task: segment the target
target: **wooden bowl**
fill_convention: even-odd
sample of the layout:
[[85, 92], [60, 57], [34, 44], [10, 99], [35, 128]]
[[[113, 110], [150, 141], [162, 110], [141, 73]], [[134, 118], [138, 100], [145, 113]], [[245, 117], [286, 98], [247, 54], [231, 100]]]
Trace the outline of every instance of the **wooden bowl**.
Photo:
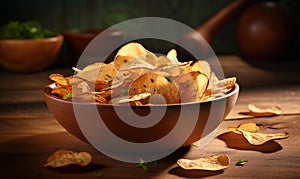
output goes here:
[[[118, 105], [113, 106], [109, 104], [91, 104], [81, 103], [64, 100], [50, 94], [51, 90], [56, 84], [52, 84], [44, 88], [44, 95], [47, 106], [59, 123], [69, 132], [82, 141], [89, 143], [87, 139], [81, 130], [78, 124], [78, 120], [74, 110], [80, 108], [89, 111], [96, 106], [97, 112], [102, 117], [98, 120], [102, 120], [108, 129], [116, 136], [127, 141], [138, 143], [145, 143], [158, 140], [158, 139], [162, 138], [172, 131], [175, 125], [177, 124], [180, 117], [181, 110], [186, 110], [189, 112], [184, 117], [184, 125], [190, 123], [195, 113], [195, 108], [198, 109], [200, 108], [198, 117], [196, 119], [196, 124], [191, 128], [191, 134], [186, 138], [182, 139], [186, 132], [185, 126], [180, 126], [181, 131], [175, 133], [175, 135], [167, 142], [161, 146], [162, 150], [167, 149], [174, 148], [172, 141], [182, 140], [181, 147], [189, 145], [208, 135], [209, 141], [213, 140], [214, 135], [210, 135], [212, 132], [217, 130], [219, 125], [228, 114], [234, 105], [238, 97], [239, 87], [236, 83], [235, 90], [224, 96], [211, 101], [192, 103], [175, 104], [165, 105], [153, 105], [151, 110], [159, 110], [163, 107], [166, 107], [165, 115], [163, 115], [162, 119], [156, 124], [146, 128], [139, 128], [129, 125], [122, 120], [120, 118], [115, 111], [115, 109], [124, 114], [131, 108], [137, 114], [141, 116], [146, 116], [151, 112], [149, 106], [133, 106], [135, 107]], [[86, 123], [90, 123], [88, 119], [91, 115], [88, 111], [83, 117]], [[100, 133], [99, 136], [106, 136], [100, 131], [98, 130], [94, 132]], [[208, 126], [208, 118], [210, 123]], [[208, 117], [211, 115], [215, 117]]]
[[62, 35], [56, 35], [58, 36], [48, 38], [34, 39], [6, 39], [0, 40], [0, 65], [9, 70], [17, 72], [36, 72], [45, 69], [49, 67], [53, 64], [57, 57], [61, 49], [63, 43], [63, 39], [64, 39]]
[[[70, 48], [77, 56], [81, 54], [87, 45], [100, 33], [105, 29], [69, 29], [71, 30], [67, 30], [63, 31], [63, 36], [64, 34], [67, 43], [70, 47]], [[107, 37], [107, 41], [114, 44], [106, 44], [109, 45], [115, 45], [114, 41], [115, 42], [118, 42], [123, 38], [124, 32], [120, 30], [112, 30], [108, 32], [110, 33], [106, 33]]]

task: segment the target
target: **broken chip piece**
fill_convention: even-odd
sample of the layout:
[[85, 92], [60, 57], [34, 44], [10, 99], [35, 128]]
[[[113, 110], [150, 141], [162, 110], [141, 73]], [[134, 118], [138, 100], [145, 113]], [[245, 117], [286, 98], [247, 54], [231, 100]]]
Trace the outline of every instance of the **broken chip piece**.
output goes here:
[[178, 165], [182, 168], [186, 170], [207, 170], [212, 171], [223, 170], [229, 167], [230, 161], [229, 156], [226, 154], [222, 154], [217, 156], [215, 155], [213, 155], [209, 157], [205, 158], [191, 159], [193, 160], [187, 159], [179, 159], [177, 162]]
[[43, 166], [48, 167], [54, 167], [52, 168], [63, 167], [68, 165], [72, 165], [87, 166], [92, 160], [92, 156], [87, 152], [76, 152], [69, 150], [64, 150], [62, 149], [55, 152], [55, 153], [48, 157], [48, 158], [45, 165]]

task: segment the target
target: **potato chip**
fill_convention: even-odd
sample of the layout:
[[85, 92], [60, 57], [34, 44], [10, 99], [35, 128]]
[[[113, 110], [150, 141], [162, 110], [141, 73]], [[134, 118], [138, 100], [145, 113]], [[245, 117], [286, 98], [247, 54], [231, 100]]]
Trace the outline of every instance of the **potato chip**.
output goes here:
[[288, 138], [289, 137], [289, 133], [288, 132], [274, 133], [273, 134], [261, 133], [256, 132], [256, 133], [249, 132], [238, 128], [237, 130], [242, 133], [245, 138], [250, 144], [255, 145], [261, 145], [271, 140], [280, 139]]
[[62, 86], [66, 87], [64, 86], [69, 86], [69, 84], [65, 77], [63, 75], [55, 73], [56, 74], [50, 74], [49, 77], [52, 81], [55, 81], [56, 85], [58, 86]]
[[[153, 95], [156, 94], [162, 95], [165, 99], [166, 103], [169, 104], [180, 103], [180, 95], [179, 91], [172, 78], [168, 76], [164, 76], [153, 72], [152, 73], [148, 73], [143, 75], [134, 81], [130, 87], [129, 91], [129, 95], [135, 95], [143, 93], [149, 93]], [[152, 102], [156, 102], [153, 99]]]
[[221, 91], [226, 93], [230, 91], [234, 88], [236, 81], [236, 77], [231, 77], [229, 78], [228, 78], [221, 80], [217, 83], [217, 87], [220, 89], [224, 89], [224, 91]]
[[134, 105], [135, 106], [142, 105], [148, 103], [149, 99], [151, 95], [151, 93], [140, 93], [140, 94], [129, 96], [124, 96], [116, 98], [115, 97], [112, 101], [113, 104], [127, 104], [129, 103]]
[[156, 55], [153, 53], [147, 50], [140, 44], [135, 42], [131, 42], [121, 47], [117, 53], [114, 59], [114, 64], [116, 69], [121, 70], [125, 70], [132, 69], [140, 67], [146, 67], [144, 68], [154, 69], [156, 65], [157, 59]]
[[222, 154], [217, 156], [215, 155], [205, 158], [200, 158], [192, 160], [186, 159], [179, 159], [177, 162], [178, 165], [182, 168], [186, 170], [205, 170], [214, 171], [223, 170], [229, 167], [230, 161], [229, 156], [226, 154]]
[[66, 87], [58, 86], [57, 88], [56, 86], [53, 90], [52, 88], [51, 94], [55, 95], [62, 98], [69, 93], [72, 93], [72, 87]]
[[92, 156], [87, 152], [76, 152], [69, 150], [59, 150], [55, 152], [55, 153], [48, 157], [48, 158], [45, 165], [43, 166], [48, 167], [54, 167], [52, 168], [63, 167], [68, 165], [72, 165], [87, 166], [92, 160]]
[[100, 68], [100, 67], [105, 65], [105, 63], [99, 62], [97, 63], [95, 63], [87, 66], [81, 70], [74, 67], [72, 69], [76, 72], [77, 72], [76, 76], [91, 82], [94, 82], [95, 81]]
[[107, 64], [100, 62], [98, 63], [96, 63], [89, 65], [83, 69], [81, 70], [78, 69], [73, 67], [73, 70], [77, 72], [76, 77], [79, 77], [86, 80], [90, 82], [94, 82], [99, 83], [108, 84], [108, 82], [113, 80], [117, 73], [117, 69], [115, 67], [113, 62]]
[[211, 69], [210, 64], [206, 61], [202, 60], [198, 60], [200, 61], [197, 61], [191, 65], [191, 69], [190, 67], [189, 71], [198, 71], [203, 74], [207, 76], [208, 80], [210, 78], [211, 74]]
[[180, 65], [182, 64], [177, 64], [173, 62], [168, 57], [164, 56], [159, 56], [158, 59], [157, 63], [157, 67], [156, 67], [158, 71], [156, 72], [159, 73], [163, 74], [165, 72], [166, 75], [174, 76], [178, 76], [182, 73], [182, 69]]
[[240, 124], [236, 127], [228, 127], [229, 130], [238, 134], [243, 134], [236, 129], [241, 129], [245, 131], [255, 133], [259, 132], [259, 128], [256, 124], [255, 122], [244, 122]]
[[208, 85], [208, 78], [203, 74], [197, 71], [194, 71], [187, 74], [183, 75], [182, 75], [177, 79], [176, 80], [180, 87], [181, 95], [182, 102], [190, 102], [201, 101], [201, 99]]
[[252, 104], [249, 104], [248, 106], [249, 114], [253, 116], [259, 117], [270, 116], [278, 115], [282, 114], [282, 111], [280, 107], [278, 106], [266, 106], [260, 105], [260, 106]]
[[179, 63], [178, 59], [177, 58], [177, 51], [175, 49], [171, 49], [167, 54], [166, 58], [167, 57], [169, 59], [170, 59], [171, 64], [176, 65], [180, 64]]

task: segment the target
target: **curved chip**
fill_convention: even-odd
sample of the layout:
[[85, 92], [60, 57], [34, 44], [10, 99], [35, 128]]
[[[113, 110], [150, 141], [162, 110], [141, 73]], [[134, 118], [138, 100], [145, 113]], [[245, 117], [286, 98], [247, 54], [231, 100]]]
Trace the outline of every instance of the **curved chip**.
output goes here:
[[[143, 93], [150, 93], [151, 95], [158, 94], [164, 97], [167, 104], [181, 103], [180, 102], [180, 95], [179, 91], [172, 78], [168, 76], [166, 76], [151, 72], [143, 75], [135, 80], [131, 85], [129, 91], [129, 95], [135, 95]], [[150, 99], [152, 103], [155, 103], [155, 100]], [[159, 103], [162, 100], [158, 100]]]
[[188, 159], [179, 159], [177, 162], [178, 165], [182, 168], [186, 170], [207, 170], [212, 171], [223, 170], [229, 167], [230, 161], [229, 156], [226, 154], [222, 154], [218, 156], [214, 155], [206, 158], [200, 158], [192, 160]]
[[208, 80], [210, 78], [212, 70], [211, 69], [210, 64], [206, 61], [202, 60], [198, 60], [200, 61], [197, 61], [190, 66], [188, 70], [191, 72], [196, 71], [197, 71], [207, 76]]
[[259, 132], [259, 128], [255, 122], [244, 122], [240, 124], [236, 127], [228, 127], [229, 130], [233, 132], [239, 134], [243, 134], [237, 130], [240, 129], [248, 132], [257, 133]]
[[241, 129], [237, 129], [238, 131], [242, 133], [245, 138], [250, 144], [255, 145], [261, 145], [271, 140], [280, 139], [288, 138], [289, 137], [289, 133], [287, 132], [275, 133], [271, 134], [263, 133], [254, 133], [246, 131]]
[[253, 116], [260, 117], [267, 116], [271, 116], [278, 115], [282, 114], [282, 111], [280, 107], [278, 106], [271, 106], [259, 105], [249, 104], [248, 106], [248, 110], [251, 112], [249, 114]]
[[114, 59], [114, 64], [116, 69], [121, 70], [125, 70], [143, 67], [153, 69], [155, 68], [157, 60], [157, 58], [155, 54], [147, 50], [140, 44], [136, 42], [131, 42], [121, 47], [117, 53]]
[[72, 165], [87, 166], [92, 160], [92, 156], [87, 152], [76, 152], [69, 150], [63, 150], [63, 149], [55, 152], [55, 153], [48, 157], [48, 158], [45, 165], [43, 166], [48, 167], [54, 167], [52, 168], [63, 167], [68, 165]]
[[68, 81], [64, 76], [60, 74], [54, 73], [55, 74], [50, 74], [49, 77], [52, 81], [55, 81], [56, 85], [59, 86], [63, 86], [65, 87], [70, 85], [68, 82]]
[[201, 99], [208, 85], [208, 81], [209, 83], [207, 76], [199, 72], [195, 71], [182, 75], [175, 81], [179, 84], [182, 97], [181, 96], [182, 102], [190, 102], [201, 101]]
[[115, 67], [113, 62], [107, 64], [100, 62], [99, 63], [95, 63], [87, 66], [81, 70], [74, 67], [73, 66], [73, 70], [77, 72], [76, 77], [79, 77], [90, 82], [94, 82], [108, 84], [110, 80], [111, 81], [113, 80], [117, 73], [117, 69]]

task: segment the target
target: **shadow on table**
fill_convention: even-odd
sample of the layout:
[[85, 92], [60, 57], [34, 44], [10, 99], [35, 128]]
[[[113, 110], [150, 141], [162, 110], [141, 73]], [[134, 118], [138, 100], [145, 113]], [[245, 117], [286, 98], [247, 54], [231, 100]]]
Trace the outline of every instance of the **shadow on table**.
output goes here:
[[217, 138], [225, 142], [227, 146], [227, 147], [240, 150], [249, 150], [258, 151], [264, 153], [270, 153], [278, 151], [282, 149], [282, 146], [276, 142], [274, 141], [269, 141], [262, 145], [253, 145], [249, 144], [247, 140], [242, 136], [244, 135], [237, 134], [233, 132], [225, 132], [227, 133], [220, 134]]
[[[154, 177], [176, 163], [178, 159], [183, 157], [186, 153], [190, 151], [190, 146], [180, 148], [164, 158], [157, 161], [157, 166], [151, 167], [152, 172], [147, 172], [142, 169], [137, 167], [137, 164], [133, 163], [128, 163], [115, 160], [104, 155], [99, 152], [91, 146], [79, 140], [67, 132], [59, 132], [61, 133], [42, 134], [31, 136], [25, 136], [22, 138], [14, 139], [0, 142], [0, 166], [2, 166], [1, 172], [1, 176], [10, 177], [18, 175], [18, 173], [22, 173], [22, 176], [32, 178], [44, 176], [83, 176], [81, 175], [96, 176], [100, 175], [109, 176], [111, 175], [117, 177], [124, 175], [128, 177], [139, 178], [143, 175], [143, 178]], [[59, 149], [63, 149], [77, 151], [85, 151], [91, 153], [93, 160], [88, 166], [84, 167], [73, 165], [66, 166], [61, 168], [56, 168], [44, 167], [45, 162], [49, 156]], [[177, 169], [173, 169], [170, 173], [176, 174], [178, 172], [184, 173]]]
[[169, 173], [180, 177], [189, 178], [201, 178], [205, 177], [218, 175], [224, 172], [223, 170], [215, 171], [196, 170], [185, 170], [179, 167], [176, 167], [172, 168], [169, 172]]

